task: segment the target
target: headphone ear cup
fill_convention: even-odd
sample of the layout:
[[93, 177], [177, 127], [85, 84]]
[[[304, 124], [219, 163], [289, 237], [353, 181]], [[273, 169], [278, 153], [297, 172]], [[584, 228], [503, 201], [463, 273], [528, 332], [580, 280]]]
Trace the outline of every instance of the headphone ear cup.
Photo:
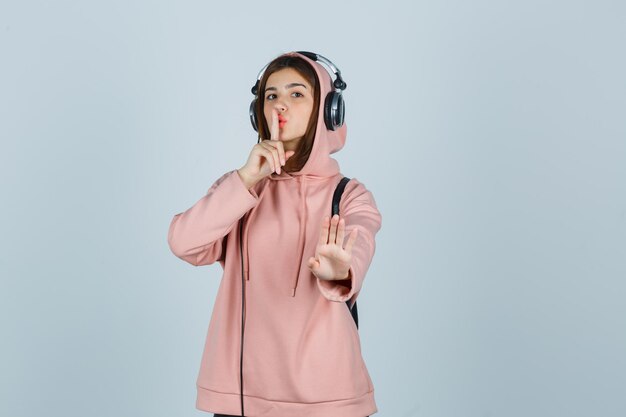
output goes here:
[[337, 122], [336, 124], [337, 128], [342, 126], [344, 122], [345, 118], [345, 105], [342, 94], [338, 92], [337, 97], [338, 95], [337, 104]]
[[258, 132], [258, 126], [256, 116], [256, 98], [251, 102], [249, 110], [250, 115], [250, 119], [253, 129]]
[[331, 130], [335, 130], [343, 125], [345, 114], [345, 108], [343, 98], [340, 92], [333, 91], [328, 93], [325, 100], [324, 111], [324, 119], [327, 129]]

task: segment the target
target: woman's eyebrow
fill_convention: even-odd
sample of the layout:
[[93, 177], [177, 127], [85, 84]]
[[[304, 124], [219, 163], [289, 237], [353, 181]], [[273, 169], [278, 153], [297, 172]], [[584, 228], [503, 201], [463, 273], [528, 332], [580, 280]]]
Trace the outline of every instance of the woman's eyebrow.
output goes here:
[[[305, 88], [306, 90], [306, 86], [300, 83], [291, 83], [284, 86], [287, 88], [292, 88], [296, 86], [301, 86]], [[276, 87], [269, 87], [265, 89], [266, 92], [270, 90], [277, 90]]]

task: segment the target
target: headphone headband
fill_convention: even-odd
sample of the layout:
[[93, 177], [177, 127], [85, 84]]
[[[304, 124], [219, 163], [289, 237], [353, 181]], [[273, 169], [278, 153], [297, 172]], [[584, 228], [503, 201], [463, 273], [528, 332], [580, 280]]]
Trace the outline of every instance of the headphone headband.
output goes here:
[[333, 83], [333, 85], [337, 91], [346, 89], [347, 85], [341, 78], [341, 73], [339, 69], [328, 59], [319, 54], [311, 52], [305, 51], [297, 51], [298, 53], [303, 55], [314, 61], [322, 63], [326, 65], [336, 75], [336, 79]]
[[[333, 86], [335, 89], [337, 91], [346, 89], [347, 85], [341, 77], [341, 73], [339, 69], [328, 59], [316, 53], [305, 51], [295, 51], [298, 53], [307, 57], [308, 58], [321, 64], [325, 64], [332, 72], [336, 77], [335, 81], [333, 82]], [[252, 94], [256, 96], [258, 91], [258, 87], [263, 74], [271, 62], [269, 62], [259, 71], [255, 85], [251, 89]]]

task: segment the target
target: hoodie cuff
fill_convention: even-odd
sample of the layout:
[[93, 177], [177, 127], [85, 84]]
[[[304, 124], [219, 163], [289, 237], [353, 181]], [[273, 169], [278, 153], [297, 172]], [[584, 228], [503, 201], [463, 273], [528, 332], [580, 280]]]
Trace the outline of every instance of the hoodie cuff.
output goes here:
[[249, 189], [246, 186], [238, 171], [239, 170], [235, 170], [233, 175], [238, 178], [239, 181], [237, 181], [244, 189], [254, 196], [255, 200], [259, 198], [255, 190], [254, 191], [254, 186]]
[[343, 280], [324, 280], [317, 277], [317, 284], [320, 291], [324, 297], [331, 301], [344, 302], [348, 300], [355, 294], [354, 272], [351, 265], [347, 278]]

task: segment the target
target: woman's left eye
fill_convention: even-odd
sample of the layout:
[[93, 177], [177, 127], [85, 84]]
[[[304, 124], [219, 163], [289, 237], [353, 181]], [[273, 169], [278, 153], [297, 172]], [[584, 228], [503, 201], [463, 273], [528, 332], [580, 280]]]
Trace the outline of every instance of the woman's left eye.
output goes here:
[[294, 92], [294, 94], [299, 94], [300, 96], [304, 96], [302, 94], [298, 92]]

